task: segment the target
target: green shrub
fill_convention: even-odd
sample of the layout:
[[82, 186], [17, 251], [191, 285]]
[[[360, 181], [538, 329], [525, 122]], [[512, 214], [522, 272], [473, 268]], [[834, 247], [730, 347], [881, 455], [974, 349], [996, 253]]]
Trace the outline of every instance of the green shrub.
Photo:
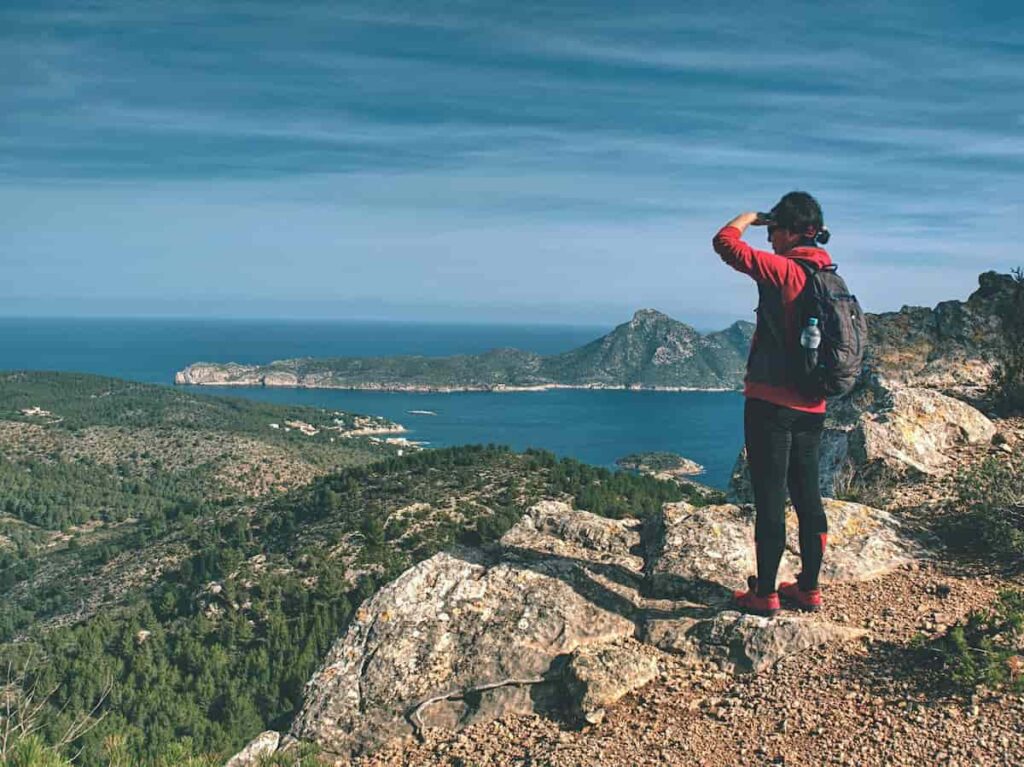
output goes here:
[[1024, 591], [1007, 590], [1002, 592], [989, 610], [972, 612], [965, 621], [950, 628], [946, 634], [931, 642], [918, 644], [919, 650], [929, 656], [931, 661], [957, 686], [965, 690], [971, 690], [982, 684], [993, 686], [1004, 684], [1017, 691], [1024, 690], [1024, 676], [1021, 672], [1022, 657], [1020, 645], [1024, 637]]
[[977, 465], [960, 473], [956, 478], [955, 487], [956, 504], [959, 512], [947, 529], [948, 537], [954, 547], [973, 551], [992, 561], [1016, 570], [1024, 569], [1024, 461], [1019, 455], [1002, 459], [989, 457]]
[[60, 755], [36, 736], [19, 737], [14, 735], [3, 756], [2, 764], [6, 767], [72, 767], [72, 763]]

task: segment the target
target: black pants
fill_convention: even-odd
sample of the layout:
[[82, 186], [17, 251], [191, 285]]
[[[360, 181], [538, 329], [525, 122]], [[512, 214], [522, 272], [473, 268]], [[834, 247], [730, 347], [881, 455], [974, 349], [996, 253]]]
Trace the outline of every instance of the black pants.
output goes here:
[[758, 594], [764, 596], [775, 590], [778, 570], [785, 545], [785, 511], [787, 487], [799, 520], [799, 539], [802, 568], [800, 583], [802, 590], [817, 588], [827, 531], [827, 521], [822, 504], [819, 485], [819, 465], [820, 443], [825, 418], [823, 414], [811, 414], [755, 399], [746, 399], [744, 414], [745, 442], [756, 509], [755, 538], [757, 548]]

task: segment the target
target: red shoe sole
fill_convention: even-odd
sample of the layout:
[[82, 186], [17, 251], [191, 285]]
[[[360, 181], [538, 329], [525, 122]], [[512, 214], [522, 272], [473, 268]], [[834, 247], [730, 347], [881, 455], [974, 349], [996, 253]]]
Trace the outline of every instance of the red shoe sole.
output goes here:
[[762, 617], [772, 618], [778, 613], [780, 608], [758, 608], [746, 606], [739, 602], [738, 599], [734, 598], [733, 605], [735, 609], [741, 613], [755, 615]]

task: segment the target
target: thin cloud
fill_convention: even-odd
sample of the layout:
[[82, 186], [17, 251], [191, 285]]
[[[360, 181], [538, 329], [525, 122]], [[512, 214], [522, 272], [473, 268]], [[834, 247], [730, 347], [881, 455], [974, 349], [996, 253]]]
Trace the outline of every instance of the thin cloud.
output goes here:
[[[736, 211], [768, 205], [789, 188], [807, 188], [820, 196], [835, 234], [836, 254], [866, 283], [874, 307], [902, 300], [882, 277], [929, 274], [913, 284], [914, 300], [947, 297], [970, 273], [1011, 263], [1021, 166], [1020, 109], [1011, 96], [1022, 84], [1021, 35], [1008, 20], [924, 4], [865, 3], [850, 9], [787, 4], [786, 23], [778, 23], [781, 3], [757, 6], [765, 22], [736, 26], [734, 15], [711, 7], [640, 3], [626, 15], [619, 6], [595, 4], [584, 14], [568, 6], [352, 4], [243, 2], [222, 5], [187, 0], [177, 3], [6, 4], [0, 14], [0, 197], [10, 215], [8, 260], [29, 283], [66, 274], [69, 289], [164, 295], [202, 279], [214, 293], [239, 279], [255, 294], [269, 285], [298, 294], [312, 274], [352, 291], [351, 274], [409, 298], [428, 285], [440, 303], [457, 304], [485, 289], [524, 306], [563, 300], [594, 306], [637, 304], [698, 313], [704, 297], [746, 284], [722, 268], [707, 246], [713, 230]], [[748, 297], [740, 293], [717, 306], [748, 315]], [[576, 275], [572, 294], [563, 287], [568, 271]], [[623, 265], [636, 263], [628, 279], [617, 277]]]

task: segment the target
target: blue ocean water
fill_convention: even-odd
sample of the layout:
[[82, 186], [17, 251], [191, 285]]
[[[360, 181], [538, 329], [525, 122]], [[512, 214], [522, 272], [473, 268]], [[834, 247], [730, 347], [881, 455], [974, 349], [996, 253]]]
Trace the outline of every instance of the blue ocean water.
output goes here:
[[[613, 466], [615, 459], [635, 451], [665, 450], [679, 453], [705, 466], [704, 482], [723, 488], [742, 442], [742, 397], [736, 393], [704, 392], [647, 392], [560, 390], [493, 394], [477, 392], [448, 394], [216, 387], [185, 387], [200, 394], [309, 405], [386, 416], [411, 429], [407, 437], [440, 446], [474, 443], [506, 444], [518, 450], [534, 446], [597, 465]], [[512, 347], [548, 354], [575, 348], [607, 332], [610, 328], [563, 326], [458, 325], [338, 321], [187, 319], [0, 318], [0, 369], [55, 370], [89, 372], [169, 386], [175, 371], [194, 361], [258, 363], [300, 356], [374, 356], [404, 354], [443, 355], [480, 352], [497, 347]], [[430, 411], [437, 415], [413, 414], [415, 410]]]

